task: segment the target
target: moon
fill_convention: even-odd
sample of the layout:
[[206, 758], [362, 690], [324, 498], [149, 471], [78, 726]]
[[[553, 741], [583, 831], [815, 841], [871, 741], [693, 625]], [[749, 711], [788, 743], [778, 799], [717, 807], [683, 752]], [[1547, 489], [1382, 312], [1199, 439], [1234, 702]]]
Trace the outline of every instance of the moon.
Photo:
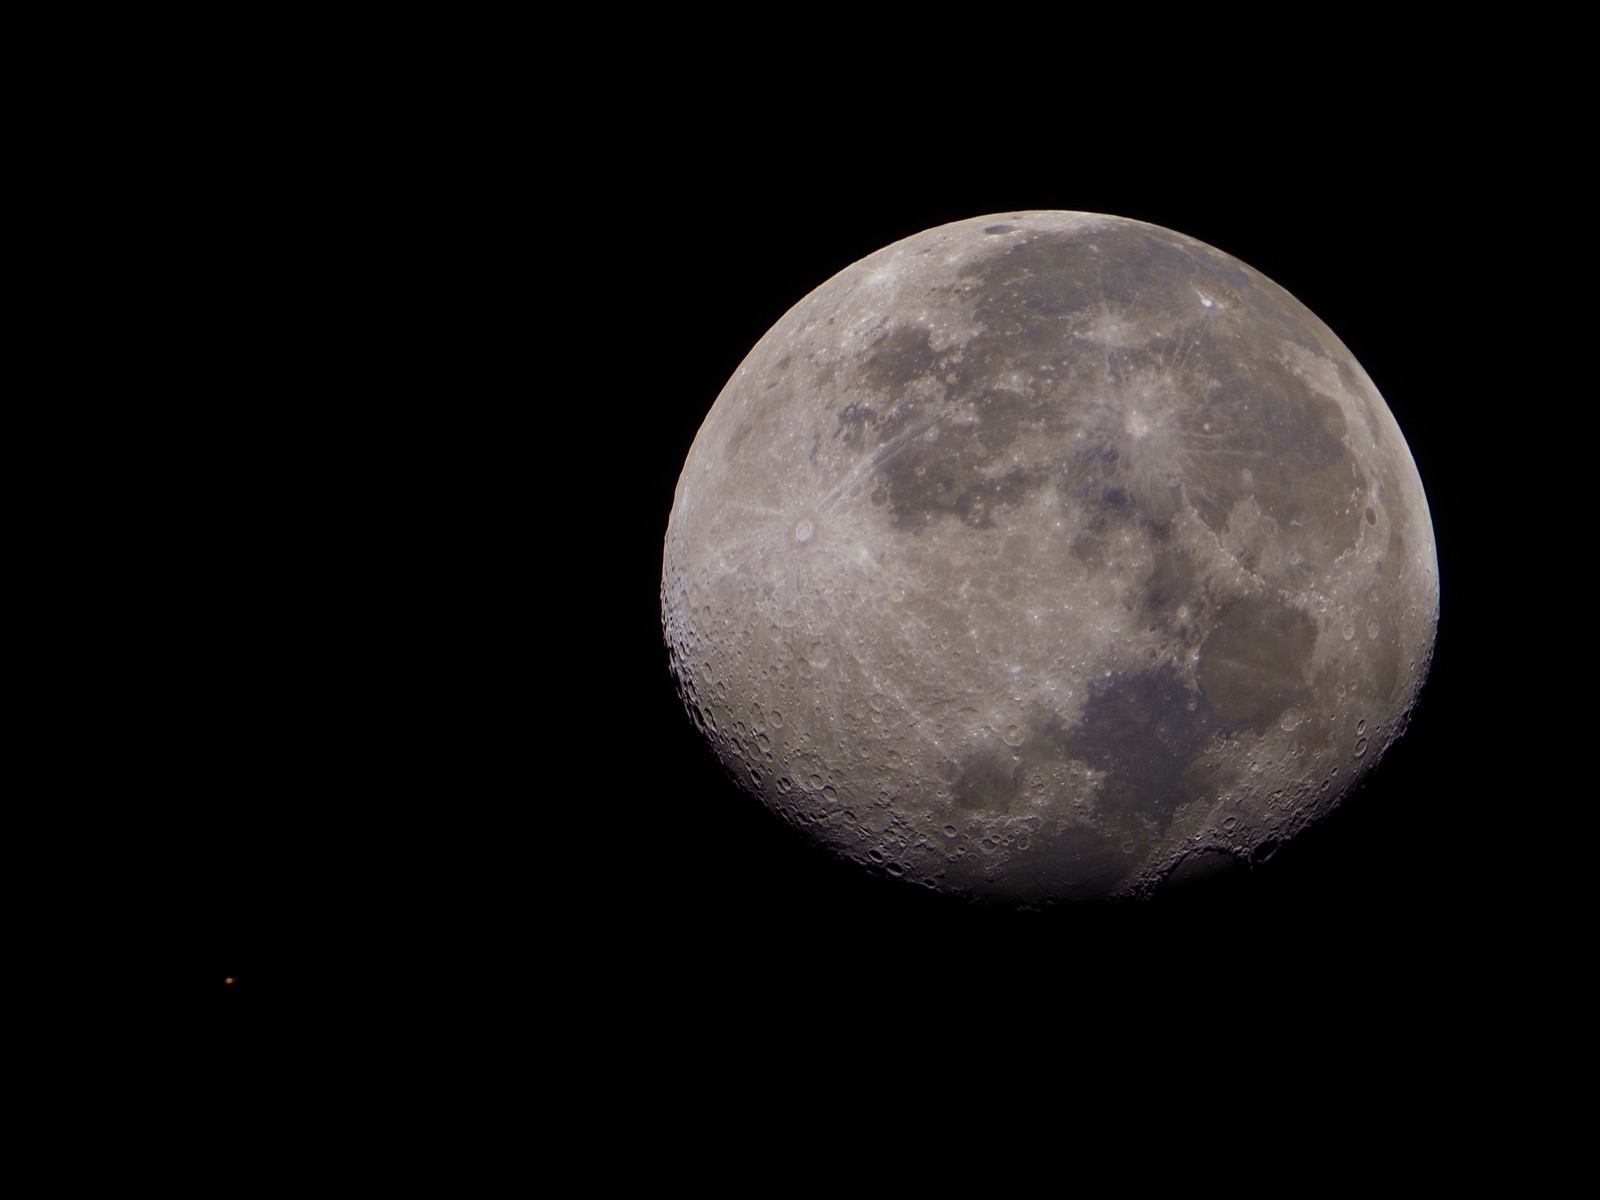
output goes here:
[[1253, 866], [1334, 808], [1401, 734], [1430, 664], [1438, 613], [1437, 556], [1426, 495], [1402, 433], [1372, 381], [1332, 331], [1284, 289], [1233, 257], [1171, 229], [1103, 214], [1034, 211], [958, 220], [899, 241], [842, 270], [795, 305], [752, 349], [715, 401], [692, 445], [677, 486], [664, 546], [660, 609], [670, 665], [686, 709], [732, 777], [770, 809], [840, 855], [916, 886], [1021, 905], [1148, 896], [1236, 865]]

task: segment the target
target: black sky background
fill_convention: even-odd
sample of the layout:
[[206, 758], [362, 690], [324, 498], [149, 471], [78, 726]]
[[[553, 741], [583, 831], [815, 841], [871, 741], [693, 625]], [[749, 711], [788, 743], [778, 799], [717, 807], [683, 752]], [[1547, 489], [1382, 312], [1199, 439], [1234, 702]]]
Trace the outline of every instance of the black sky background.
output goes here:
[[[842, 1040], [897, 1079], [949, 1041], [1004, 1061], [1051, 1044], [1099, 1065], [1128, 1043], [1195, 1046], [1211, 1062], [1261, 1061], [1343, 1029], [1445, 1051], [1433, 1018], [1526, 962], [1525, 925], [1544, 910], [1531, 845], [1504, 821], [1528, 790], [1488, 748], [1500, 733], [1491, 702], [1512, 672], [1501, 512], [1482, 486], [1503, 439], [1473, 418], [1502, 386], [1506, 318], [1483, 315], [1516, 266], [1482, 231], [1526, 207], [1526, 175], [1471, 122], [1335, 107], [1222, 124], [1198, 110], [1150, 134], [1134, 119], [1096, 129], [1037, 110], [1019, 125], [972, 103], [962, 124], [772, 103], [759, 138], [731, 115], [738, 97], [710, 92], [634, 106], [623, 121], [578, 129], [537, 108], [511, 142], [426, 140], [462, 166], [452, 187], [405, 155], [290, 157], [271, 194], [228, 188], [182, 242], [189, 300], [226, 399], [216, 432], [243, 448], [192, 467], [211, 500], [196, 516], [189, 493], [171, 500], [187, 588], [174, 686], [185, 754], [146, 744], [139, 760], [167, 771], [176, 800], [146, 810], [131, 833], [152, 863], [137, 911], [166, 949], [159, 984], [235, 1046], [295, 1030], [338, 1040], [401, 1027], [431, 1052], [518, 1027], [530, 1009], [557, 1003], [575, 1018], [560, 1037], [618, 1045], [664, 1071], [707, 1056], [794, 1055]], [[1443, 597], [1435, 662], [1406, 736], [1332, 817], [1247, 876], [1157, 905], [1018, 913], [951, 902], [858, 871], [807, 846], [727, 781], [675, 698], [658, 621], [661, 548], [676, 478], [700, 421], [750, 346], [807, 291], [877, 247], [949, 220], [1035, 207], [1109, 212], [1174, 228], [1236, 256], [1284, 286], [1337, 332], [1375, 381], [1407, 437], [1433, 511]]]

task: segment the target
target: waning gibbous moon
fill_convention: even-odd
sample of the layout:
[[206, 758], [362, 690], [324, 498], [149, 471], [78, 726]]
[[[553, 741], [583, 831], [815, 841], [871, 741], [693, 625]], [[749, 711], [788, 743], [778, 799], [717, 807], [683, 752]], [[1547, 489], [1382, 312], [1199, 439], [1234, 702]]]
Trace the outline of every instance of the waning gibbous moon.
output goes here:
[[800, 301], [752, 349], [707, 414], [680, 476], [665, 542], [661, 611], [671, 667], [690, 716], [740, 784], [792, 824], [862, 866], [942, 891], [1028, 902], [1148, 895], [1161, 885], [1256, 861], [1332, 809], [1401, 732], [1430, 663], [1438, 611], [1437, 557], [1424, 489], [1400, 429], [1372, 382], [1335, 334], [1287, 292], [1237, 259], [1182, 234], [1129, 219], [1074, 212], [1024, 212], [958, 221], [900, 240], [845, 269]]

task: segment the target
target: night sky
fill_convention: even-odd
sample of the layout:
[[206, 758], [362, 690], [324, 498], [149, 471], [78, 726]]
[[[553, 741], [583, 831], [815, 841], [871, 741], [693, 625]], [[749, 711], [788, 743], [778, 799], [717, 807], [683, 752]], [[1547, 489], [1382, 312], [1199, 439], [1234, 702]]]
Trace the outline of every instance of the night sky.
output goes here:
[[[807, 126], [786, 109], [768, 146], [697, 107], [670, 106], [589, 138], [573, 132], [529, 155], [541, 178], [529, 207], [503, 189], [521, 170], [478, 174], [483, 203], [401, 165], [340, 162], [314, 197], [301, 176], [279, 176], [273, 197], [219, 201], [182, 244], [187, 313], [206, 346], [189, 389], [210, 415], [162, 512], [163, 542], [138, 561], [159, 630], [139, 656], [158, 676], [161, 737], [138, 748], [157, 797], [129, 822], [149, 864], [139, 913], [163, 947], [160, 985], [236, 1041], [284, 1029], [403, 1028], [436, 1049], [465, 1030], [516, 1028], [529, 1010], [556, 1001], [667, 1066], [714, 1048], [848, 1044], [891, 1074], [947, 1037], [975, 1054], [1022, 1055], [1050, 1024], [1091, 1052], [1130, 1036], [1260, 1060], [1332, 1024], [1411, 1023], [1512, 955], [1531, 854], [1498, 817], [1524, 799], [1490, 746], [1484, 698], [1508, 672], [1502, 542], [1483, 479], [1497, 475], [1503, 437], [1472, 422], [1498, 367], [1483, 307], [1505, 270], [1490, 214], [1515, 188], [1461, 132], [1417, 147], [1372, 113], [1281, 135], [1215, 127], [1182, 145], [1047, 137], [1048, 122], [1010, 133], [880, 137], [869, 122]], [[1373, 378], [1407, 437], [1433, 512], [1443, 597], [1435, 662], [1407, 734], [1337, 813], [1255, 872], [1175, 903], [1020, 914], [952, 902], [863, 874], [807, 846], [728, 782], [674, 696], [657, 610], [662, 540], [678, 472], [701, 419], [747, 350], [788, 307], [839, 269], [893, 240], [950, 220], [1028, 207], [1104, 211], [1168, 226], [1237, 256], [1285, 287], [1338, 333]]]

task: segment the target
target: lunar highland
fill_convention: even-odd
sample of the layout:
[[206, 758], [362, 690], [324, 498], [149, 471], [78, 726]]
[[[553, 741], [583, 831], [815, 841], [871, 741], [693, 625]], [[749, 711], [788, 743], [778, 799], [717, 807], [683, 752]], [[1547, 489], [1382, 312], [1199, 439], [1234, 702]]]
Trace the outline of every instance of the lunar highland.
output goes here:
[[1024, 903], [1139, 896], [1234, 863], [1255, 864], [1334, 807], [1402, 732], [1429, 665], [1439, 607], [1436, 555], [1427, 499], [1403, 435], [1375, 386], [1336, 335], [1285, 290], [1231, 256], [1167, 228], [1095, 213], [1025, 212], [963, 220], [908, 237], [848, 267], [801, 300], [751, 350], [704, 419], [678, 483], [665, 543], [661, 601], [670, 664], [689, 714], [738, 783], [793, 825], [862, 866], [938, 890]]

